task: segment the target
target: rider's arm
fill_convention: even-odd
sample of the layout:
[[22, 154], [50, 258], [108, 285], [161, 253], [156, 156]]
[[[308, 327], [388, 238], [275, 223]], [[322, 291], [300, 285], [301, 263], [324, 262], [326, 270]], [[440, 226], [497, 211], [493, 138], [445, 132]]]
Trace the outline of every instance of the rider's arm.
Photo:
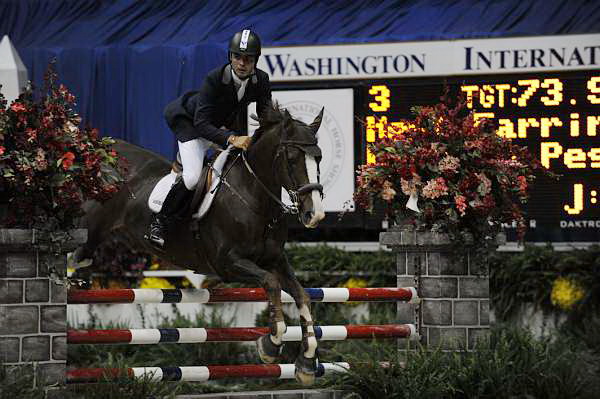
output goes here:
[[195, 105], [193, 123], [198, 132], [201, 137], [220, 145], [225, 148], [228, 142], [228, 138], [236, 133], [228, 130], [223, 130], [217, 127], [212, 124], [210, 116], [216, 112], [216, 104], [218, 93], [218, 81], [209, 75], [206, 78], [198, 94]]

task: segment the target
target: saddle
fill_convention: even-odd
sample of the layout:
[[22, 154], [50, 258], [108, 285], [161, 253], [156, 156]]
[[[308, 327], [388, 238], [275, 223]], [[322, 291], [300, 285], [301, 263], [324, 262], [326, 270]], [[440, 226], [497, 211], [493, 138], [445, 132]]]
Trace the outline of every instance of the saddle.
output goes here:
[[[204, 159], [202, 172], [195, 189], [193, 198], [189, 209], [196, 209], [205, 194], [209, 190], [212, 180], [213, 172], [212, 165], [222, 150], [217, 150], [209, 149]], [[173, 161], [171, 171], [177, 174], [180, 179], [183, 171], [183, 166], [179, 152], [178, 151], [175, 161]]]
[[[229, 155], [229, 149], [225, 150], [217, 150], [209, 149], [205, 157], [201, 176], [197, 184], [190, 207], [193, 219], [201, 219], [208, 210], [217, 191], [218, 185], [223, 168]], [[176, 159], [172, 164], [171, 171], [157, 182], [150, 195], [148, 201], [149, 208], [155, 213], [160, 212], [163, 202], [172, 186], [177, 180], [182, 178], [183, 166], [178, 152]]]

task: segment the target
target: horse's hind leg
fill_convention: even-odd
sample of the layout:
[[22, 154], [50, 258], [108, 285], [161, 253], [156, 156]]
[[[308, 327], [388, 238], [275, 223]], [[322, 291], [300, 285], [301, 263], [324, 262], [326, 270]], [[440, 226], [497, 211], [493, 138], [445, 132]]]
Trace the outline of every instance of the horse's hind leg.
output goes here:
[[314, 330], [314, 323], [311, 315], [310, 304], [310, 298], [298, 281], [286, 258], [284, 260], [283, 269], [280, 273], [280, 280], [282, 289], [289, 293], [294, 299], [299, 312], [302, 332], [302, 343], [300, 351], [295, 362], [295, 375], [297, 380], [303, 384], [308, 385], [314, 383], [317, 364], [317, 358], [316, 354], [317, 346], [317, 342]]
[[269, 315], [270, 333], [261, 337], [257, 340], [257, 349], [261, 360], [265, 363], [275, 363], [281, 355], [283, 340], [283, 336], [287, 328], [284, 321], [281, 298], [281, 287], [278, 280], [275, 275], [259, 267], [251, 261], [244, 259], [237, 259], [228, 269], [226, 278], [235, 281], [261, 285], [265, 290], [269, 303]]

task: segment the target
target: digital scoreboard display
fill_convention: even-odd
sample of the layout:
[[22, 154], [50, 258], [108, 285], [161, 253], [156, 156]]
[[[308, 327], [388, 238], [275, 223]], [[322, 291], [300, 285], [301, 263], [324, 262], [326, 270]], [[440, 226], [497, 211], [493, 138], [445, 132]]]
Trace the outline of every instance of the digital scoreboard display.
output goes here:
[[[472, 109], [476, 118], [489, 118], [498, 126], [498, 134], [528, 148], [548, 169], [561, 176], [558, 180], [539, 177], [531, 188], [531, 197], [526, 207], [529, 228], [525, 241], [550, 242], [600, 242], [600, 71], [569, 72], [450, 77], [443, 79], [400, 79], [369, 82], [360, 89], [364, 92], [358, 94], [361, 105], [363, 161], [373, 162], [374, 158], [365, 145], [386, 135], [385, 123], [402, 128], [411, 120], [411, 107], [438, 103], [446, 87], [454, 94], [461, 93], [466, 96], [468, 107]], [[514, 239], [513, 228], [507, 229], [509, 239]]]

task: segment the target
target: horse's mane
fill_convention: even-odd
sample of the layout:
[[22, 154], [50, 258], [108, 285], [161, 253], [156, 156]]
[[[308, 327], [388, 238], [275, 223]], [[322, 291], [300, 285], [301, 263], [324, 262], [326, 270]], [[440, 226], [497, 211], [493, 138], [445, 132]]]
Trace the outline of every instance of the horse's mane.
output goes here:
[[255, 132], [253, 138], [253, 143], [257, 142], [263, 135], [263, 133], [278, 125], [281, 126], [285, 125], [293, 120], [290, 114], [287, 110], [280, 108], [279, 104], [274, 100], [264, 111], [260, 117], [253, 114], [251, 117], [259, 123], [259, 128]]

